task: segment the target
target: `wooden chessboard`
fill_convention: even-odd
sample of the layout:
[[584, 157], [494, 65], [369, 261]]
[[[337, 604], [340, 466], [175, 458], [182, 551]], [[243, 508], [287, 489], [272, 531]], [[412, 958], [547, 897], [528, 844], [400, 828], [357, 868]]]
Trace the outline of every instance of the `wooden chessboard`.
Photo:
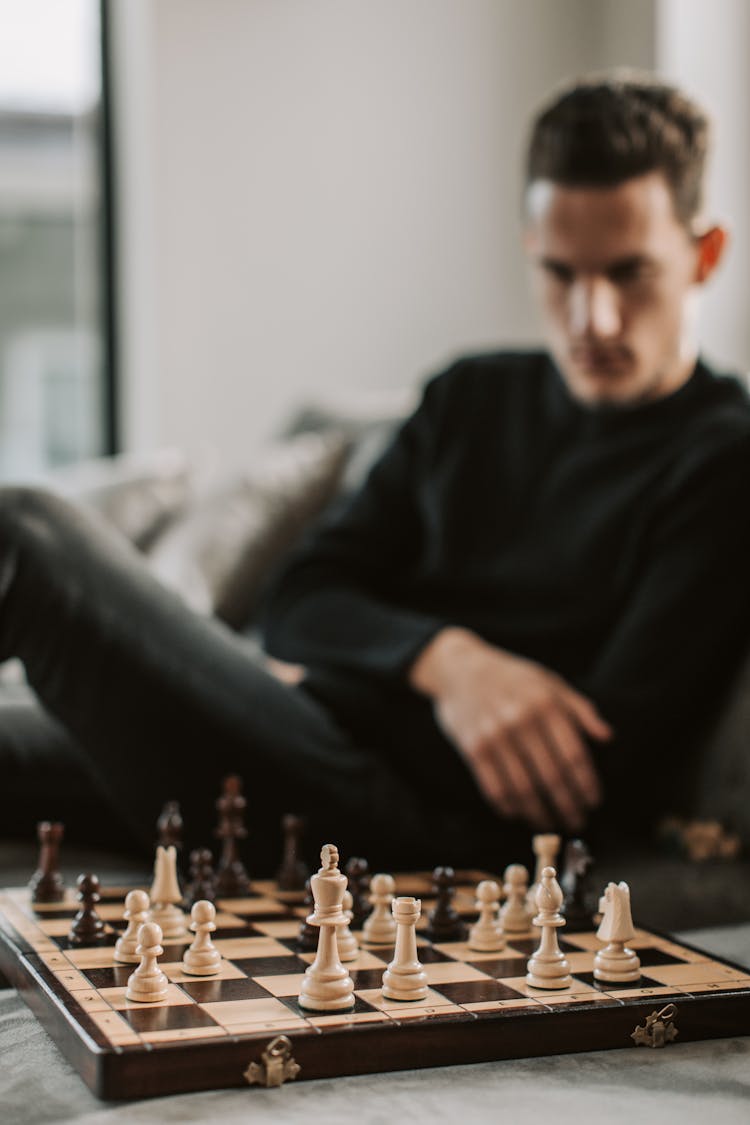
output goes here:
[[[502, 953], [482, 954], [461, 943], [432, 944], [419, 935], [419, 954], [431, 985], [427, 1000], [405, 1004], [384, 999], [379, 985], [392, 949], [361, 949], [357, 960], [346, 964], [355, 986], [356, 1004], [349, 1014], [306, 1014], [296, 1003], [302, 975], [314, 954], [297, 952], [296, 936], [303, 908], [268, 882], [255, 881], [247, 898], [219, 900], [214, 939], [225, 960], [218, 977], [198, 978], [185, 975], [180, 966], [185, 944], [166, 943], [161, 965], [170, 981], [168, 998], [153, 1005], [126, 1001], [125, 982], [133, 967], [113, 962], [113, 944], [124, 927], [122, 908], [126, 888], [104, 888], [99, 911], [107, 926], [107, 945], [70, 949], [66, 937], [76, 906], [72, 891], [63, 903], [32, 909], [27, 890], [0, 891], [0, 969], [20, 992], [59, 1047], [95, 1093], [104, 1098], [133, 1098], [267, 1081], [269, 1070], [261, 1065], [264, 1050], [280, 1036], [286, 1036], [301, 1079], [617, 1047], [634, 1049], [635, 1028], [645, 1028], [637, 1038], [671, 1038], [670, 1026], [677, 1031], [677, 1042], [744, 1034], [750, 1026], [750, 972], [664, 935], [639, 930], [633, 944], [642, 962], [642, 978], [636, 985], [602, 987], [593, 980], [593, 955], [599, 944], [593, 932], [565, 933], [560, 940], [574, 975], [572, 988], [556, 992], [531, 989], [525, 983], [526, 960], [538, 943], [533, 933], [510, 939]], [[461, 872], [455, 905], [468, 922], [474, 919], [474, 889], [483, 872]], [[431, 905], [429, 875], [397, 875], [397, 892], [422, 898], [424, 918]], [[283, 1061], [284, 1040], [272, 1050], [271, 1080]], [[646, 1029], [646, 1020], [657, 1012], [661, 1019]]]

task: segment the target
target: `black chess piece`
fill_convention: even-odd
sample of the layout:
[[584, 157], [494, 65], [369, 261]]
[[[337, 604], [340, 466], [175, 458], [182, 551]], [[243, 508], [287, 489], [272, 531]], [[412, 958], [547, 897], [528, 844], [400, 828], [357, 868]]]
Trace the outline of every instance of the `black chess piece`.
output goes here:
[[104, 923], [96, 911], [96, 904], [101, 900], [99, 880], [95, 874], [80, 874], [77, 880], [77, 896], [80, 906], [72, 922], [67, 941], [72, 945], [77, 946], [95, 945], [105, 937], [106, 931]]
[[184, 903], [186, 908], [190, 909], [194, 903], [200, 900], [215, 902], [216, 896], [216, 878], [213, 865], [213, 854], [208, 848], [197, 848], [190, 853], [190, 880], [185, 888]]
[[346, 865], [345, 870], [348, 880], [348, 888], [352, 896], [352, 917], [350, 925], [352, 929], [361, 929], [365, 919], [371, 913], [372, 905], [369, 900], [370, 876], [368, 861], [360, 857], [351, 857]]
[[183, 821], [178, 801], [170, 800], [165, 803], [156, 824], [157, 834], [157, 844], [164, 847], [174, 846], [179, 856], [183, 843]]
[[244, 817], [247, 803], [242, 791], [242, 781], [238, 775], [230, 775], [223, 780], [223, 792], [215, 804], [220, 817], [216, 834], [222, 841], [222, 853], [219, 862], [216, 883], [216, 893], [223, 897], [238, 897], [248, 893], [250, 885], [249, 877], [239, 854], [239, 841], [247, 838], [247, 830], [244, 823]]
[[455, 873], [451, 867], [436, 867], [433, 872], [433, 890], [436, 897], [434, 906], [429, 915], [426, 936], [433, 942], [448, 942], [465, 940], [468, 931], [466, 926], [451, 903], [455, 893]]
[[32, 903], [55, 903], [64, 900], [65, 884], [59, 868], [59, 852], [64, 833], [64, 825], [59, 822], [42, 821], [37, 826], [37, 834], [40, 845], [38, 867], [29, 884]]
[[310, 875], [310, 871], [300, 856], [302, 836], [306, 826], [305, 818], [292, 814], [286, 814], [282, 819], [282, 829], [284, 836], [284, 847], [282, 861], [276, 876], [276, 882], [280, 891], [289, 893], [304, 891], [306, 882]]
[[560, 911], [566, 920], [568, 932], [590, 930], [593, 926], [593, 915], [597, 905], [595, 892], [591, 884], [591, 870], [593, 859], [585, 842], [577, 838], [569, 841], [566, 846], [564, 856], [563, 873], [559, 883], [565, 897]]
[[317, 951], [320, 930], [319, 926], [313, 925], [307, 922], [307, 917], [314, 909], [314, 900], [312, 892], [310, 879], [308, 878], [305, 884], [305, 896], [303, 902], [305, 913], [298, 932], [297, 947], [300, 952], [312, 952]]

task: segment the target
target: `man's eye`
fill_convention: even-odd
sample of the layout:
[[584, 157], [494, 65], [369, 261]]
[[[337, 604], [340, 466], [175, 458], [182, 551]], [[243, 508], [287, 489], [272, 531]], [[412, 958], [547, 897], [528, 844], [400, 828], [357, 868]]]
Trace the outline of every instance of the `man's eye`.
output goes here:
[[642, 264], [634, 264], [614, 269], [609, 273], [610, 280], [617, 284], [630, 284], [646, 280], [650, 275], [649, 268]]
[[569, 268], [559, 263], [545, 262], [544, 267], [546, 273], [557, 281], [566, 284], [570, 284], [573, 279], [573, 271]]

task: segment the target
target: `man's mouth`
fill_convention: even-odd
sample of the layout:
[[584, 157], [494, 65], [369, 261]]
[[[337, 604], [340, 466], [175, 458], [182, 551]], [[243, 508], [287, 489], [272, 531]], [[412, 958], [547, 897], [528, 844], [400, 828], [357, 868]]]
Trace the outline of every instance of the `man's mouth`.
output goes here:
[[576, 365], [590, 373], [605, 375], [610, 374], [615, 375], [624, 373], [630, 365], [630, 356], [626, 349], [621, 347], [613, 348], [592, 347], [584, 345], [571, 348], [571, 358]]

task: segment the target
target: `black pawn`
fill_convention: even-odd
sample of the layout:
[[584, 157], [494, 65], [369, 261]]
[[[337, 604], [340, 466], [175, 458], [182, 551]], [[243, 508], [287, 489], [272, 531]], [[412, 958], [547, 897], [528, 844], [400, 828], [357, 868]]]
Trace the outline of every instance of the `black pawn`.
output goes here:
[[305, 914], [298, 932], [297, 947], [300, 952], [313, 952], [317, 950], [320, 931], [320, 927], [307, 922], [307, 915], [314, 910], [314, 899], [312, 893], [310, 879], [307, 879], [305, 885], [305, 896], [303, 903]]
[[65, 884], [59, 869], [59, 851], [64, 832], [63, 823], [43, 821], [37, 825], [37, 832], [40, 848], [39, 865], [30, 882], [29, 886], [32, 903], [55, 903], [63, 900], [65, 892]]
[[184, 901], [185, 905], [189, 910], [198, 900], [216, 901], [216, 885], [212, 852], [206, 848], [197, 848], [190, 853], [190, 881], [186, 887]]
[[92, 874], [82, 874], [77, 878], [78, 900], [81, 905], [73, 920], [68, 936], [68, 942], [75, 946], [83, 946], [96, 944], [104, 938], [106, 933], [104, 924], [96, 911], [96, 905], [100, 900], [100, 885], [97, 876]]
[[370, 875], [368, 861], [360, 857], [352, 857], [346, 865], [345, 872], [348, 878], [348, 887], [353, 899], [351, 929], [361, 929], [364, 921], [373, 909], [368, 897], [370, 886]]
[[467, 928], [451, 903], [455, 893], [455, 873], [451, 867], [436, 867], [433, 872], [433, 890], [436, 896], [435, 904], [429, 915], [426, 935], [431, 942], [451, 942], [464, 940], [467, 935]]
[[290, 893], [304, 891], [310, 873], [308, 867], [300, 857], [302, 835], [306, 826], [305, 818], [292, 814], [286, 814], [282, 819], [282, 829], [284, 837], [284, 848], [282, 862], [276, 876], [277, 887], [281, 891]]
[[567, 843], [564, 855], [563, 872], [560, 882], [564, 897], [561, 912], [566, 920], [568, 932], [590, 930], [593, 926], [593, 915], [597, 905], [596, 896], [591, 884], [591, 870], [593, 859], [587, 845], [580, 839], [572, 839]]

